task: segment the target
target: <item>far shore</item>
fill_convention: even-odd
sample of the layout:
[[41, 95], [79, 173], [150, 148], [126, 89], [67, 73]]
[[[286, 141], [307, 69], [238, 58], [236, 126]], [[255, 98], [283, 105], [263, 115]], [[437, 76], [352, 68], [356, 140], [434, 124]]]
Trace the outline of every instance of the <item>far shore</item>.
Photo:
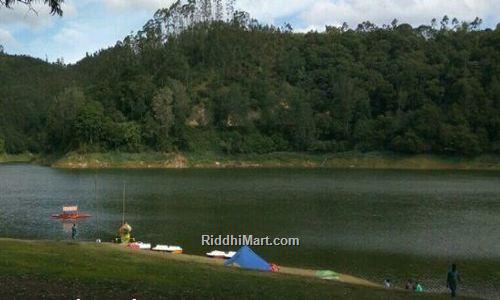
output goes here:
[[27, 153], [14, 155], [0, 154], [0, 163], [35, 163], [61, 169], [220, 169], [243, 168], [307, 168], [352, 169], [401, 170], [481, 170], [500, 171], [500, 155], [483, 155], [475, 158], [453, 157], [423, 154], [419, 155], [407, 155], [373, 152], [369, 153], [353, 152], [325, 154], [282, 152], [265, 154], [250, 154], [228, 155], [209, 152], [205, 153], [164, 153], [154, 152], [132, 153], [117, 152], [95, 153], [83, 153], [72, 152], [60, 157], [47, 157]]
[[403, 155], [387, 153], [365, 153], [353, 152], [334, 154], [284, 153], [233, 155], [224, 155], [212, 153], [197, 154], [191, 153], [128, 153], [110, 152], [108, 153], [94, 153], [86, 154], [70, 153], [61, 158], [54, 161], [50, 165], [56, 168], [81, 169], [175, 169], [200, 168], [318, 168], [345, 169], [382, 169], [405, 170], [500, 170], [500, 156], [492, 155], [487, 155], [474, 158], [467, 158], [447, 157], [432, 155]]
[[14, 154], [4, 154], [0, 153], [0, 163], [27, 163], [31, 162], [35, 160], [36, 156], [30, 153]]

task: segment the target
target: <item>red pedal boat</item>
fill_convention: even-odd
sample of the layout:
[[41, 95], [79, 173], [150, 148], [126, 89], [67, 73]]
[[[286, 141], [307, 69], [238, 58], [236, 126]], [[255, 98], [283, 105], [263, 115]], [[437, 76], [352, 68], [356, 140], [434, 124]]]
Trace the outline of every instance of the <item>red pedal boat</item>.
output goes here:
[[67, 220], [74, 220], [88, 218], [91, 216], [88, 214], [83, 214], [79, 213], [78, 208], [78, 206], [64, 206], [63, 208], [63, 212], [60, 214], [56, 214], [52, 215], [52, 218], [56, 219]]

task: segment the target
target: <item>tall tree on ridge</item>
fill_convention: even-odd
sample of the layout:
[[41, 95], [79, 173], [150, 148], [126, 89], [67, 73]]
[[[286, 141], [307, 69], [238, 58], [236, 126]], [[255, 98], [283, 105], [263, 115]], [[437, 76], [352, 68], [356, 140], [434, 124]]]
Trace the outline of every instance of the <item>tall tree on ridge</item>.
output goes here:
[[[65, 0], [41, 0], [38, 2], [42, 2], [50, 7], [51, 11], [52, 16], [53, 15], [58, 14], [56, 15], [62, 16], [63, 15], [62, 4]], [[33, 11], [32, 4], [38, 1], [32, 0], [0, 0], [0, 6], [3, 6], [7, 8], [11, 8], [13, 4], [19, 3], [22, 4], [26, 5], [32, 9]]]

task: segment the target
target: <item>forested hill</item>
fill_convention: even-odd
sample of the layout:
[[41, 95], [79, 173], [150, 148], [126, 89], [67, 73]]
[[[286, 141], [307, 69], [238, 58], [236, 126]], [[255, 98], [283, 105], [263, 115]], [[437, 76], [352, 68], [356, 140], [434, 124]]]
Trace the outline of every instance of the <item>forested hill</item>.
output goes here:
[[49, 64], [41, 60], [25, 56], [10, 56], [0, 52], [0, 154], [5, 150], [11, 153], [15, 153], [27, 151], [36, 152], [43, 152], [46, 142], [46, 125], [48, 110], [53, 98], [68, 85], [65, 79], [65, 70], [61, 65]]
[[86, 57], [75, 65], [63, 66], [23, 57], [0, 55], [0, 135], [8, 152], [32, 151], [36, 152], [99, 151], [167, 151], [243, 153], [263, 153], [281, 151], [341, 152], [355, 149], [363, 151], [386, 150], [404, 153], [433, 153], [468, 156], [484, 153], [500, 153], [500, 28], [481, 30], [478, 18], [472, 24], [448, 19], [415, 28], [395, 21], [381, 29], [367, 21], [353, 29], [346, 27], [328, 27], [325, 33], [294, 33], [289, 26], [278, 28], [261, 25], [246, 14], [219, 7], [220, 1], [191, 1], [189, 5], [178, 4], [160, 11], [136, 34], [126, 38], [115, 46]]

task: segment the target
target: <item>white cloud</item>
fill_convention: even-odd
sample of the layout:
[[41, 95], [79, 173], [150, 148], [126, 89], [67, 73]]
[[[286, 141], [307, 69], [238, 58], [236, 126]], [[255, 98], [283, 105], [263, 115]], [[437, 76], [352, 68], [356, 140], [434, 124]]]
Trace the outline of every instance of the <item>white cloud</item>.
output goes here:
[[251, 17], [255, 18], [262, 22], [274, 23], [277, 19], [295, 15], [314, 4], [317, 0], [272, 0], [274, 1], [266, 0], [242, 0], [237, 2], [237, 8], [250, 13]]
[[[407, 22], [415, 25], [429, 22], [433, 17], [440, 18], [445, 14], [462, 19], [470, 20], [477, 16], [484, 18], [493, 15], [495, 20], [499, 19], [498, 12], [500, 8], [500, 0], [455, 0], [451, 1], [437, 0], [237, 0], [237, 9], [249, 12], [251, 16], [264, 23], [271, 23], [277, 25], [278, 22], [288, 21], [292, 23], [301, 23], [296, 25], [304, 29], [309, 28], [322, 28], [326, 25], [340, 25], [345, 21], [354, 26], [363, 21], [369, 20], [378, 24], [388, 23], [396, 18], [403, 22]], [[94, 3], [94, 5], [104, 4], [112, 13], [121, 13], [125, 11], [133, 11], [137, 10], [154, 12], [158, 8], [169, 7], [176, 0], [80, 0]]]
[[103, 0], [104, 4], [110, 9], [116, 11], [131, 10], [135, 9], [148, 10], [155, 10], [161, 8], [169, 7], [172, 3], [176, 2], [173, 0]]
[[294, 32], [301, 33], [307, 33], [313, 31], [320, 32], [325, 31], [325, 26], [315, 25], [309, 25], [305, 27], [294, 28]]
[[66, 28], [62, 28], [53, 38], [53, 41], [60, 44], [67, 44], [69, 43], [73, 45], [79, 44], [84, 38], [85, 37], [84, 33], [73, 27], [64, 27]]
[[[85, 56], [86, 51], [90, 53], [112, 45], [118, 40], [123, 38], [132, 31], [139, 30], [158, 8], [170, 6], [175, 0], [65, 0], [64, 17], [51, 16], [48, 7], [40, 1], [33, 7], [38, 11], [38, 15], [29, 11], [25, 5], [17, 5], [11, 10], [0, 8], [0, 44], [4, 45], [9, 53], [27, 54], [43, 58], [47, 55], [50, 61], [63, 56], [67, 62], [75, 62]], [[323, 31], [326, 25], [341, 25], [345, 20], [352, 28], [362, 21], [369, 20], [378, 24], [390, 23], [393, 18], [416, 25], [428, 24], [433, 17], [440, 19], [444, 14], [466, 20], [470, 20], [477, 16], [486, 20], [489, 26], [493, 26], [500, 21], [500, 0], [454, 0], [450, 1], [438, 0], [237, 0], [237, 9], [244, 10], [263, 23], [279, 25], [286, 21], [291, 23], [298, 33], [312, 30]]]
[[493, 15], [498, 20], [498, 11], [500, 11], [500, 1], [496, 0], [456, 0], [452, 1], [430, 0], [381, 0], [377, 1], [367, 0], [339, 0], [335, 1], [327, 0], [319, 0], [302, 12], [299, 17], [300, 21], [309, 26], [339, 25], [346, 21], [352, 28], [364, 21], [368, 20], [380, 25], [390, 23], [392, 19], [396, 18], [402, 22], [409, 23], [413, 25], [428, 24], [433, 17], [439, 19], [446, 14], [452, 18], [456, 17], [461, 20], [472, 20], [477, 16], [484, 18]]
[[[67, 63], [74, 63], [83, 57], [87, 51], [97, 50], [95, 45], [101, 43], [100, 47], [105, 47], [105, 44], [100, 40], [100, 36], [96, 33], [100, 30], [88, 24], [85, 24], [74, 21], [73, 22], [69, 22], [63, 27], [58, 29], [56, 33], [52, 36], [48, 46], [40, 45], [42, 47], [47, 49], [51, 54], [50, 59], [53, 60], [60, 57], [63, 57]], [[35, 44], [40, 44], [44, 42], [44, 40], [35, 41]]]
[[[54, 18], [59, 18], [50, 14], [50, 8], [46, 5], [40, 2], [37, 2], [29, 6], [22, 4], [15, 4], [10, 8], [0, 7], [0, 25], [20, 25], [27, 26], [33, 29], [38, 29], [52, 25], [54, 21]], [[64, 12], [64, 19], [70, 19], [75, 17], [77, 13], [75, 7], [67, 3], [63, 3], [62, 8]]]
[[113, 45], [119, 40], [121, 40], [132, 31], [142, 27], [142, 26], [151, 15], [147, 12], [139, 14], [134, 11], [125, 11], [117, 13], [111, 17], [108, 11], [100, 11], [91, 17], [84, 13], [86, 9], [81, 9], [81, 17], [63, 23], [59, 26], [55, 26], [44, 36], [37, 36], [35, 41], [29, 41], [31, 51], [37, 53], [42, 53], [42, 57], [47, 53], [50, 61], [54, 61], [57, 58], [64, 57], [65, 63], [74, 63], [84, 57], [86, 53], [90, 54]]
[[18, 41], [15, 39], [9, 31], [0, 28], [0, 45], [1, 45], [7, 50], [11, 49], [12, 48], [17, 48], [19, 45]]

